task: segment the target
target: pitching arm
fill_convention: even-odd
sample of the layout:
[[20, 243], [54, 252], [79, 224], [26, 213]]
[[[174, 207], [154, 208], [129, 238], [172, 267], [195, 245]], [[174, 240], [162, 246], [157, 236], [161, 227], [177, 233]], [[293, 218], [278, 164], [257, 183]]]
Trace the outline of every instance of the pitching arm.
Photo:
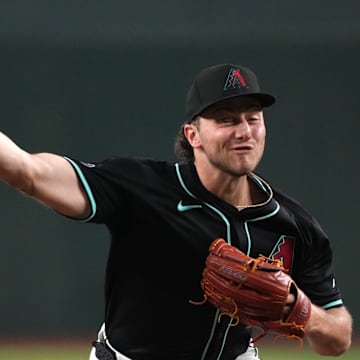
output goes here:
[[31, 154], [22, 149], [4, 134], [0, 132], [0, 179], [14, 188], [34, 199], [64, 215], [76, 218], [84, 218], [89, 214], [90, 210], [88, 199], [72, 167], [67, 160], [57, 154], [45, 153]]

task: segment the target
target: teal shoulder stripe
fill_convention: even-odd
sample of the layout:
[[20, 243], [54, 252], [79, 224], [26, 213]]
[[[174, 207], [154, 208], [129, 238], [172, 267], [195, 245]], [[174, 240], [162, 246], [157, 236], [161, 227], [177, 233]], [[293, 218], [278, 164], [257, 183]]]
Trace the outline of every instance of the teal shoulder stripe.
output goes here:
[[93, 195], [89, 185], [83, 173], [78, 165], [71, 159], [67, 157], [63, 158], [70, 162], [77, 174], [84, 188], [89, 200], [91, 209], [91, 214], [85, 219], [80, 220], [78, 219], [74, 219], [75, 221], [80, 222], [86, 222], [90, 220], [95, 216], [96, 212], [96, 203]]

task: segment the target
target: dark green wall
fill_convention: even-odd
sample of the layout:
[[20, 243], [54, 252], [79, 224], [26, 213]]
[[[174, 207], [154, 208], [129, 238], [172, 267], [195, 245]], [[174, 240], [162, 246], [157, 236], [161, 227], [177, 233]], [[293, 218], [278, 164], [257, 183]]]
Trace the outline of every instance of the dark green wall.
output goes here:
[[[125, 153], [173, 160], [173, 140], [184, 113], [184, 96], [193, 74], [203, 67], [214, 63], [231, 62], [248, 65], [256, 71], [263, 88], [277, 95], [277, 104], [265, 112], [268, 129], [267, 151], [258, 171], [274, 184], [298, 199], [319, 219], [332, 241], [338, 282], [345, 301], [355, 318], [355, 325], [358, 330], [360, 291], [357, 282], [356, 254], [360, 253], [359, 237], [357, 229], [359, 194], [357, 187], [360, 177], [358, 136], [360, 129], [358, 114], [360, 74], [359, 32], [353, 11], [343, 9], [335, 16], [337, 9], [329, 4], [330, 24], [319, 8], [311, 17], [304, 7], [295, 13], [285, 7], [262, 9], [253, 20], [244, 16], [239, 2], [229, 2], [237, 11], [218, 12], [214, 2], [206, 7], [168, 2], [165, 8], [155, 1], [154, 7], [136, 12], [130, 4], [117, 12], [122, 23], [113, 13], [114, 6], [91, 12], [87, 9], [81, 12], [81, 2], [76, 0], [71, 17], [64, 6], [57, 9], [59, 16], [40, 1], [42, 8], [24, 7], [16, 12], [10, 3], [7, 17], [1, 11], [0, 40], [0, 99], [1, 129], [30, 152], [50, 151], [73, 156], [86, 161], [99, 160], [113, 154]], [[58, 332], [78, 333], [95, 332], [102, 319], [103, 283], [108, 242], [107, 229], [94, 225], [77, 224], [56, 214], [0, 183], [1, 211], [0, 225], [1, 233], [0, 271], [3, 285], [0, 294], [0, 333], [15, 334]], [[146, 16], [147, 12], [159, 18]]]

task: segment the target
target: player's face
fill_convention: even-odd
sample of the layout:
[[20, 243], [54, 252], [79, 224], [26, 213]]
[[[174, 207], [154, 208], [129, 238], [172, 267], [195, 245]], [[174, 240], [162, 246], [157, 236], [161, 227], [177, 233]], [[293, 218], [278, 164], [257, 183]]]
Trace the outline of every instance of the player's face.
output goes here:
[[262, 157], [264, 151], [266, 132], [262, 109], [258, 101], [252, 98], [234, 98], [223, 102], [208, 109], [199, 117], [193, 125], [193, 132], [189, 131], [190, 138], [188, 138], [194, 149], [195, 163], [203, 165], [211, 171], [216, 170], [222, 171], [234, 176], [239, 176], [247, 174], [255, 169]]

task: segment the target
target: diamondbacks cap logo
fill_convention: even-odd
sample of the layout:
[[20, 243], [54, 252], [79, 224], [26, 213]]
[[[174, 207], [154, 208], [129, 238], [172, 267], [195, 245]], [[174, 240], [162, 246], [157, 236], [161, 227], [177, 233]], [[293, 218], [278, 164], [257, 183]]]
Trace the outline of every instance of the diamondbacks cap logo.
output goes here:
[[239, 88], [247, 88], [248, 86], [244, 78], [238, 69], [231, 68], [229, 72], [224, 86], [224, 90], [234, 89]]

